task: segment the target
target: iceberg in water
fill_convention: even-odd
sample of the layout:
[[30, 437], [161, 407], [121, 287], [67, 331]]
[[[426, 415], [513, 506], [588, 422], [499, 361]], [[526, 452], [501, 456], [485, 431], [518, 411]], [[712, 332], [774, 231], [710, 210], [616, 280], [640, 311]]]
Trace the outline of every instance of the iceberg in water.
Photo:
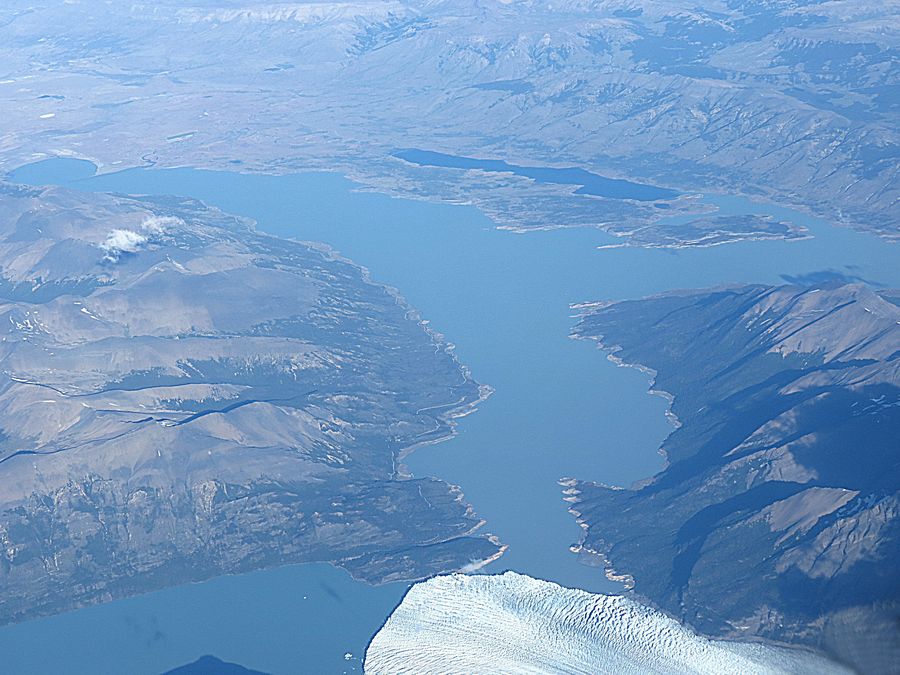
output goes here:
[[850, 672], [814, 654], [756, 644], [716, 641], [701, 637], [667, 616], [625, 597], [593, 594], [511, 572], [498, 575], [456, 575], [438, 576], [413, 586], [367, 648], [364, 671], [371, 675], [413, 673], [418, 675], [462, 673], [613, 673], [617, 675], [659, 673], [768, 673], [837, 673]]

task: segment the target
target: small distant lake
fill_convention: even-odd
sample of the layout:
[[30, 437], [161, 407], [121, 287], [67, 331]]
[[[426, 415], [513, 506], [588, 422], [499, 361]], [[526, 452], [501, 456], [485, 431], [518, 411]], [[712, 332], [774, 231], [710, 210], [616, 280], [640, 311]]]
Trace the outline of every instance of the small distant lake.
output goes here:
[[[581, 535], [562, 498], [558, 478], [569, 476], [626, 486], [661, 469], [663, 460], [655, 451], [671, 428], [664, 418], [665, 400], [649, 395], [646, 375], [613, 365], [590, 343], [567, 338], [574, 323], [569, 303], [635, 298], [667, 290], [740, 282], [780, 283], [784, 277], [841, 273], [900, 288], [900, 249], [873, 236], [834, 226], [796, 212], [727, 196], [706, 198], [725, 212], [767, 214], [808, 227], [815, 238], [805, 240], [744, 242], [703, 249], [597, 249], [618, 240], [592, 229], [565, 229], [516, 234], [499, 230], [474, 207], [406, 200], [362, 191], [341, 175], [321, 173], [269, 176], [187, 169], [140, 169], [89, 177], [73, 160], [49, 160], [13, 172], [12, 179], [33, 184], [58, 184], [82, 190], [185, 195], [257, 220], [260, 229], [279, 236], [325, 242], [371, 271], [373, 280], [395, 286], [451, 343], [477, 380], [495, 387], [495, 394], [461, 422], [454, 440], [417, 450], [406, 462], [414, 475], [433, 475], [459, 485], [489, 530], [511, 547], [488, 571], [510, 569], [592, 591], [619, 591], [599, 570], [579, 564], [569, 548]], [[213, 580], [0, 629], [0, 651], [41, 659], [39, 672], [93, 673], [100, 672], [154, 673], [208, 654], [274, 673], [359, 671], [359, 655], [406, 589], [402, 584], [373, 589], [328, 566], [302, 565]]]
[[531, 179], [539, 183], [571, 185], [581, 186], [574, 193], [616, 199], [646, 201], [653, 201], [677, 198], [680, 193], [674, 190], [618, 179], [609, 178], [575, 167], [564, 168], [548, 167], [532, 167], [513, 165], [501, 160], [478, 159], [416, 149], [406, 149], [394, 153], [393, 157], [421, 166], [476, 170], [493, 173], [510, 173]]

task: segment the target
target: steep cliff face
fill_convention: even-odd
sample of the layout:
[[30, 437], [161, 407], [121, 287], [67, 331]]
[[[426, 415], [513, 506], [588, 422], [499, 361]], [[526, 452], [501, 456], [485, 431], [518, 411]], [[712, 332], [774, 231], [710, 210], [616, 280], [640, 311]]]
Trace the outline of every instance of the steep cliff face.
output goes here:
[[401, 451], [418, 443], [439, 440], [452, 433], [452, 416], [468, 411], [484, 394], [436, 335], [428, 333], [408, 306], [388, 289], [369, 282], [360, 269], [322, 249], [260, 235], [249, 224], [190, 200], [142, 200], [5, 186], [0, 224], [0, 370], [0, 537], [1, 623], [219, 574], [306, 560], [332, 561], [371, 581], [419, 578], [496, 555], [500, 547], [489, 538], [472, 534], [480, 525], [456, 489], [436, 480], [403, 480], [395, 468]]
[[583, 547], [607, 558], [611, 573], [628, 576], [636, 592], [705, 633], [733, 637], [753, 636], [814, 644], [872, 670], [897, 662], [898, 639], [895, 622], [900, 604], [900, 585], [895, 564], [900, 548], [900, 310], [887, 294], [856, 284], [836, 284], [810, 288], [752, 286], [676, 294], [588, 307], [574, 334], [595, 340], [617, 360], [655, 370], [654, 388], [674, 395], [671, 410], [679, 425], [661, 447], [669, 462], [664, 470], [644, 483], [625, 490], [572, 480], [568, 495], [585, 530]]

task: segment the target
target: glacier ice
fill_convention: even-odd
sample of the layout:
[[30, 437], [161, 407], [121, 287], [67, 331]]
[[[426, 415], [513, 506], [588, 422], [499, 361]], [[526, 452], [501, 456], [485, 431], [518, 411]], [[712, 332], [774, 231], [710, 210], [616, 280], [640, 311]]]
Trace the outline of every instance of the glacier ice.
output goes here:
[[370, 675], [413, 673], [417, 675], [463, 673], [614, 673], [618, 675], [660, 673], [740, 673], [744, 675], [768, 673], [838, 673], [848, 671], [814, 654], [757, 644], [716, 641], [701, 637], [667, 616], [625, 597], [593, 594], [512, 572], [497, 575], [473, 575], [455, 574], [435, 577], [414, 585], [368, 646], [364, 671]]

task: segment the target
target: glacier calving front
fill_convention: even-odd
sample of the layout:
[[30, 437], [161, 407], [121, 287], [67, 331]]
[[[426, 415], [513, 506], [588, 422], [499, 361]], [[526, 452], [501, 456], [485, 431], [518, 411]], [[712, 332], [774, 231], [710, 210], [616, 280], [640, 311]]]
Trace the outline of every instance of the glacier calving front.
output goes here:
[[698, 636], [667, 616], [624, 597], [593, 594], [511, 572], [500, 575], [451, 575], [436, 577], [414, 586], [368, 646], [364, 671], [371, 675], [413, 673], [419, 675], [461, 673], [610, 673], [622, 674], [677, 673], [812, 673], [845, 672], [841, 668], [811, 654], [758, 645], [715, 641]]

